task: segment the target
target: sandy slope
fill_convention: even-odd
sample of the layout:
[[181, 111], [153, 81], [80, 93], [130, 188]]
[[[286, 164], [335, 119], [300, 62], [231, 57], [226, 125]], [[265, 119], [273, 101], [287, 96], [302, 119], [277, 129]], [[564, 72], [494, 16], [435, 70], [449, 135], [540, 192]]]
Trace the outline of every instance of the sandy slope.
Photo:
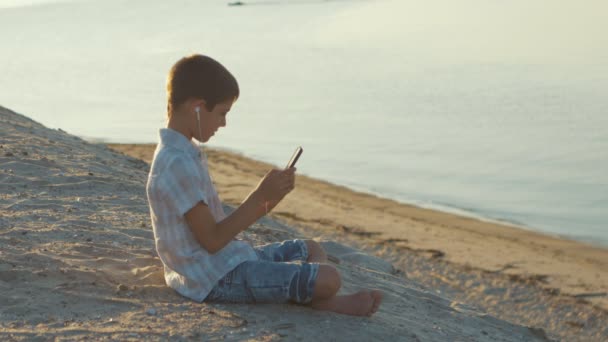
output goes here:
[[[342, 273], [346, 292], [362, 287], [378, 287], [386, 292], [386, 301], [380, 312], [372, 318], [359, 318], [320, 312], [294, 305], [236, 305], [198, 304], [182, 298], [164, 285], [160, 263], [155, 254], [144, 191], [147, 163], [119, 154], [102, 145], [94, 145], [61, 131], [50, 130], [22, 116], [0, 107], [0, 340], [96, 339], [137, 340], [194, 340], [247, 339], [265, 341], [286, 338], [290, 340], [403, 340], [407, 341], [452, 340], [503, 341], [542, 340], [543, 331], [504, 321], [442, 294], [430, 290], [412, 279], [416, 275], [406, 270], [407, 279], [389, 263], [346, 246], [347, 241], [369, 250], [374, 248], [399, 262], [407, 255], [418, 268], [429, 264], [425, 254], [385, 247], [370, 239], [359, 240], [360, 231], [344, 228], [351, 235], [308, 224], [305, 228], [289, 227], [266, 217], [243, 236], [255, 244], [302, 236], [323, 236], [329, 240], [324, 243]], [[598, 329], [577, 336], [597, 338]], [[446, 269], [460, 271], [446, 262]], [[562, 336], [568, 332], [558, 332], [549, 335]], [[288, 217], [287, 208], [282, 208], [283, 216]], [[235, 164], [227, 158], [226, 165]], [[237, 188], [240, 181], [231, 184]]]

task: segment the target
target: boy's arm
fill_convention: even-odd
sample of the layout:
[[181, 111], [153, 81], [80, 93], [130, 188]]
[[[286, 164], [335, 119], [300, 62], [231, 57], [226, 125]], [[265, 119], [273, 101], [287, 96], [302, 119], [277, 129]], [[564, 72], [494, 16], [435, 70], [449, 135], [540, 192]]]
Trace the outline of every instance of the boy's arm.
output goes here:
[[238, 208], [230, 215], [217, 224], [209, 209], [204, 203], [200, 202], [187, 212], [185, 215], [186, 220], [193, 234], [200, 245], [211, 254], [215, 254], [230, 242], [239, 233], [247, 228], [265, 214], [264, 200], [258, 190], [252, 192]]
[[216, 223], [208, 207], [204, 204], [199, 202], [192, 208], [186, 212], [185, 217], [188, 224], [195, 237], [201, 246], [206, 249], [209, 253], [214, 254], [220, 250], [230, 242], [237, 234], [246, 229], [258, 219], [265, 214], [271, 204], [273, 206], [284, 198], [295, 187], [295, 177], [294, 179], [295, 168], [284, 170], [271, 170], [266, 174], [255, 189], [235, 211], [219, 223]]

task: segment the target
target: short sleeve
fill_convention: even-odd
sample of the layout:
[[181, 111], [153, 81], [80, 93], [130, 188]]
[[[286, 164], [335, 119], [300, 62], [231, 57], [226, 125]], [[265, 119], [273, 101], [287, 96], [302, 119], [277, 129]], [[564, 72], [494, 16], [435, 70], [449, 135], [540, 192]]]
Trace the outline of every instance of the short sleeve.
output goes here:
[[199, 203], [202, 202], [208, 206], [208, 202], [203, 188], [204, 184], [202, 179], [200, 167], [195, 160], [187, 156], [176, 156], [169, 164], [165, 172], [164, 178], [166, 178], [166, 191], [179, 216], [182, 216]]

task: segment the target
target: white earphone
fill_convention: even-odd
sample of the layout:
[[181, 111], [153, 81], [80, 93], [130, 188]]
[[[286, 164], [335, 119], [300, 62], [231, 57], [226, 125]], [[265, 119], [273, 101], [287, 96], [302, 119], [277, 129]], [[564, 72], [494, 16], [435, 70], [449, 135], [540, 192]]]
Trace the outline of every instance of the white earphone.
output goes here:
[[202, 132], [200, 122], [200, 107], [198, 106], [194, 108], [197, 115], [197, 120], [199, 132], [199, 147], [202, 142], [203, 137], [202, 136]]

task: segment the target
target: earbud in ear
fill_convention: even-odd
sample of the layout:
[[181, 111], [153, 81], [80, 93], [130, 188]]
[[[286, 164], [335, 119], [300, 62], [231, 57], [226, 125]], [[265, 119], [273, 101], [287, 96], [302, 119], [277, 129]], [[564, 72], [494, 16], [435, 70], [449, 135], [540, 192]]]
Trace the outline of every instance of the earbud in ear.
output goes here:
[[195, 108], [195, 112], [198, 114], [200, 114], [200, 107], [198, 106], [196, 107]]

